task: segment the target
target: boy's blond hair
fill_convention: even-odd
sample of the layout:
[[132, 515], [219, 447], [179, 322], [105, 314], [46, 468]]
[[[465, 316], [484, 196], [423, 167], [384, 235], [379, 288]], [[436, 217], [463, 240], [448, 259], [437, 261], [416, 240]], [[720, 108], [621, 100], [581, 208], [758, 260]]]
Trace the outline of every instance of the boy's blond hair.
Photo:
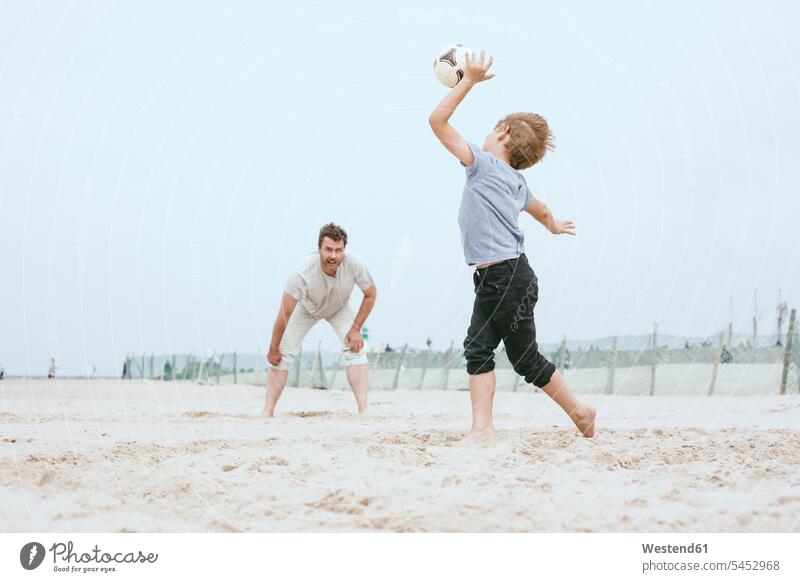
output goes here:
[[510, 165], [517, 170], [522, 170], [532, 166], [540, 161], [548, 150], [554, 149], [554, 139], [545, 118], [538, 114], [526, 112], [520, 112], [507, 115], [496, 124], [495, 129], [507, 125], [510, 129], [510, 139], [505, 143], [509, 154]]

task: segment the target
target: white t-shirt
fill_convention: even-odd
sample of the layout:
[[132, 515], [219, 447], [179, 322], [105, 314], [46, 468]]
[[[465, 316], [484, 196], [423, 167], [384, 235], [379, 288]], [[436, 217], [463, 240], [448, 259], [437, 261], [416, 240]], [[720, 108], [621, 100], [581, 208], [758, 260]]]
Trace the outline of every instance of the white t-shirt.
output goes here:
[[284, 291], [295, 298], [310, 315], [320, 319], [332, 317], [348, 304], [353, 288], [357, 284], [362, 291], [374, 286], [375, 284], [365, 264], [359, 259], [349, 254], [345, 254], [333, 277], [329, 276], [322, 270], [319, 252], [313, 252], [301, 264], [298, 270], [290, 275]]

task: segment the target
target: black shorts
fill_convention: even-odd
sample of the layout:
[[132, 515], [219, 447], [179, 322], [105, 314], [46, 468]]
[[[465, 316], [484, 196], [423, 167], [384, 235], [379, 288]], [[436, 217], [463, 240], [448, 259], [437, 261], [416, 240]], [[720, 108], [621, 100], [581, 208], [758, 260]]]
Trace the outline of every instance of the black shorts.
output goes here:
[[524, 253], [517, 258], [507, 260], [476, 271], [473, 276], [475, 297], [471, 321], [464, 344], [467, 371], [471, 376], [495, 370], [494, 351], [502, 339], [508, 357], [515, 371], [528, 382], [540, 387], [547, 385], [556, 367], [538, 351], [533, 311], [538, 298], [538, 280]]

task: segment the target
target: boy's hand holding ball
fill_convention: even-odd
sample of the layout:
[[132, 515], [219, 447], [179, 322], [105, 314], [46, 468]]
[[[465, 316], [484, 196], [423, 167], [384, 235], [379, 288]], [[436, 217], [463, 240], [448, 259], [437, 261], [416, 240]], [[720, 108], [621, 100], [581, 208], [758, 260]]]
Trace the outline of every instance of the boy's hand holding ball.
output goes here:
[[495, 77], [494, 73], [487, 73], [493, 62], [493, 58], [491, 54], [485, 63], [485, 52], [482, 48], [479, 59], [476, 59], [475, 54], [468, 51], [465, 53], [466, 63], [463, 80], [473, 83], [478, 83]]

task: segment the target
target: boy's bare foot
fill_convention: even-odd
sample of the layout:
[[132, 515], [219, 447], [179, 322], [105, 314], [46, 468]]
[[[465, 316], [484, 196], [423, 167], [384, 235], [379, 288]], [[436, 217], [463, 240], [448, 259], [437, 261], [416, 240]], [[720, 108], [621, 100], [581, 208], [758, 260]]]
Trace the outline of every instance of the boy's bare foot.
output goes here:
[[261, 415], [263, 419], [268, 419], [273, 418], [273, 411], [268, 411], [267, 409], [263, 409]]
[[473, 429], [462, 438], [458, 443], [460, 445], [468, 445], [489, 442], [493, 442], [495, 438], [495, 431], [493, 427], [489, 427], [485, 429]]
[[571, 417], [576, 426], [585, 438], [593, 438], [595, 431], [596, 407], [586, 404], [582, 404]]

